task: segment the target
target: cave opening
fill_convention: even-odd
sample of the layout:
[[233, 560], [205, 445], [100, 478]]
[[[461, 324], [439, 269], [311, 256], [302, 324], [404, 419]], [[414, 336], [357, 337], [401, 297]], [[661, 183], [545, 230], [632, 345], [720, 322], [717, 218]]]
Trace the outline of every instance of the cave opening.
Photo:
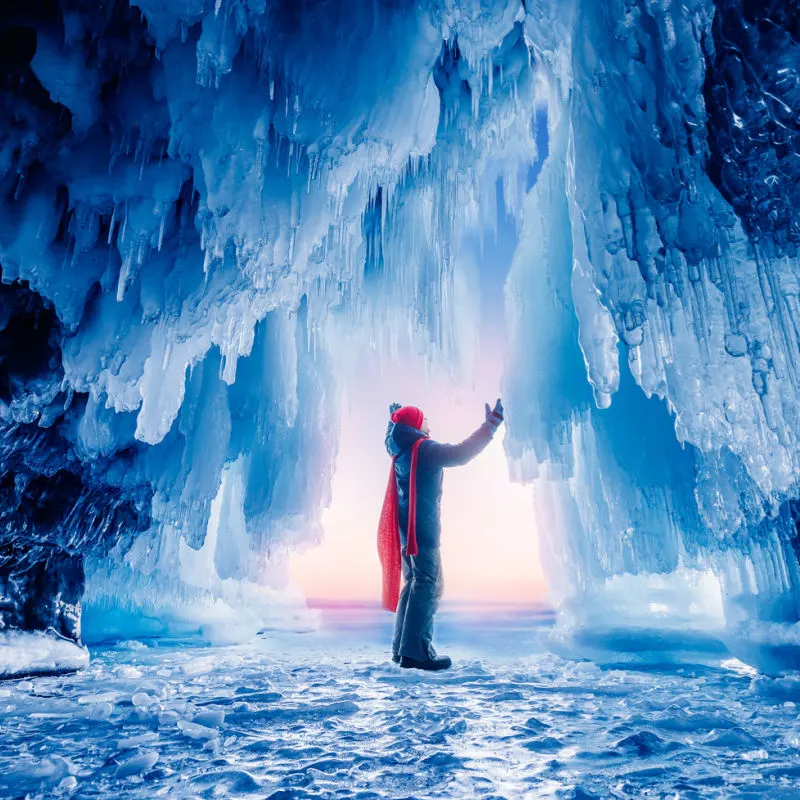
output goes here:
[[[698, 625], [707, 647], [751, 654], [749, 623], [786, 626], [797, 609], [795, 534], [785, 519], [797, 496], [794, 401], [800, 355], [791, 182], [796, 169], [793, 15], [720, 0], [698, 11], [539, 2], [446, 7], [385, 0], [362, 11], [329, 1], [313, 13], [283, 1], [264, 8], [166, 9], [149, 1], [75, 8], [49, 2], [9, 5], [0, 24], [3, 65], [0, 393], [3, 415], [4, 573], [7, 584], [24, 538], [30, 550], [60, 548], [77, 561], [75, 587], [94, 642], [143, 632], [219, 631], [242, 614], [244, 634], [302, 613], [302, 600], [287, 582], [287, 566], [309, 596], [337, 554], [356, 548], [367, 559], [383, 459], [379, 419], [390, 401], [428, 398], [436, 433], [455, 440], [469, 431], [469, 411], [502, 394], [509, 409], [507, 435], [482, 465], [453, 478], [446, 525], [466, 532], [447, 557], [455, 563], [493, 537], [486, 563], [462, 559], [451, 585], [454, 598], [507, 596], [520, 588], [530, 601], [547, 586], [569, 631], [590, 625], [580, 608], [623, 619], [636, 603], [647, 610], [642, 625]], [[481, 486], [507, 518], [474, 515], [459, 498], [481, 495]], [[374, 592], [340, 569], [338, 591]], [[5, 602], [6, 625], [19, 627], [21, 600]], [[641, 599], [618, 614], [619, 585]], [[59, 590], [52, 580], [43, 607], [52, 608]], [[781, 47], [781, 67], [772, 71], [768, 53]]]
[[[600, 0], [307, 0], [119, 1], [13, 0], [0, 11], [0, 674], [1, 794], [15, 796], [516, 797], [794, 796], [800, 762], [795, 732], [800, 602], [797, 499], [800, 494], [800, 317], [797, 2]], [[390, 402], [421, 405], [436, 439], [456, 441], [469, 434], [498, 395], [507, 408], [502, 431], [476, 461], [446, 476], [442, 510], [445, 600], [434, 639], [454, 660], [392, 640], [393, 617], [381, 610], [376, 528], [390, 463], [383, 441]], [[433, 608], [440, 585], [431, 548], [423, 583]]]

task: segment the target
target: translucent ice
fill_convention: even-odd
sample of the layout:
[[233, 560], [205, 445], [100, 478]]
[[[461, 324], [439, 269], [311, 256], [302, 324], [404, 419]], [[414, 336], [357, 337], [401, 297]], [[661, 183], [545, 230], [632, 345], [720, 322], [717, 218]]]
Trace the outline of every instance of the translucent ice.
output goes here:
[[[23, 564], [15, 553], [1, 571], [20, 592], [10, 600], [16, 612], [35, 593], [41, 614], [32, 624], [12, 617], [8, 624], [53, 627], [77, 641], [81, 603], [88, 638], [198, 631], [212, 641], [241, 641], [268, 624], [298, 625], [298, 597], [285, 599], [284, 553], [290, 546], [319, 539], [319, 511], [326, 504], [337, 444], [335, 366], [353, 355], [352, 342], [385, 357], [404, 345], [454, 369], [476, 334], [476, 315], [459, 307], [468, 289], [457, 255], [460, 238], [482, 214], [486, 160], [502, 152], [506, 167], [498, 171], [511, 204], [522, 194], [517, 178], [535, 152], [527, 111], [537, 90], [532, 53], [519, 3], [407, 6], [381, 2], [366, 6], [333, 3], [299, 15], [291, 2], [215, 7], [193, 2], [141, 2], [110, 9], [58, 10], [47, 26], [28, 12], [3, 33], [12, 79], [1, 90], [15, 121], [0, 144], [0, 256], [5, 302], [0, 324], [1, 350], [29, 356], [3, 361], [2, 462], [10, 481], [5, 502], [9, 547], [24, 529], [36, 544]], [[31, 513], [43, 492], [53, 503], [41, 519]]]
[[155, 751], [146, 751], [137, 754], [120, 762], [117, 771], [117, 777], [127, 777], [149, 771], [156, 764], [159, 759], [159, 753]]
[[[792, 625], [800, 615], [796, 513], [800, 472], [800, 271], [798, 267], [798, 55], [792, 10], [731, 0], [669, 2], [598, 0], [328, 3], [300, 12], [291, 0], [253, 3], [142, 0], [105, 9], [56, 7], [46, 25], [27, 10], [0, 34], [5, 59], [0, 150], [0, 352], [0, 432], [3, 623], [81, 639], [81, 608], [88, 639], [198, 632], [212, 642], [239, 641], [270, 625], [309, 626], [299, 597], [286, 590], [286, 550], [318, 540], [337, 449], [336, 404], [349, 364], [366, 355], [391, 364], [401, 350], [466, 381], [478, 338], [479, 286], [464, 241], [498, 226], [499, 209], [513, 220], [518, 243], [508, 282], [507, 452], [513, 477], [533, 482], [551, 585], [565, 608], [613, 608], [619, 576], [632, 576], [649, 609], [659, 576], [712, 575], [721, 592], [725, 641], [740, 657], [771, 671], [798, 660]], [[674, 592], [665, 616], [685, 620], [680, 592]], [[535, 144], [544, 119], [546, 152]]]
[[185, 720], [181, 720], [177, 723], [179, 728], [187, 737], [194, 739], [207, 740], [218, 736], [218, 731], [214, 728], [201, 724]]
[[[800, 228], [786, 201], [796, 191], [788, 185], [799, 150], [795, 124], [782, 122], [797, 93], [798, 51], [791, 38], [792, 12], [745, 6], [736, 0], [679, 4], [578, 2], [570, 36], [558, 42], [559, 58], [543, 60], [549, 92], [550, 155], [524, 206], [522, 234], [507, 287], [512, 355], [506, 381], [510, 435], [505, 444], [515, 474], [536, 481], [534, 491], [556, 596], [582, 607], [596, 624], [598, 609], [614, 605], [615, 575], [639, 575], [638, 587], [655, 586], [651, 576], [697, 568], [721, 583], [727, 644], [743, 658], [771, 670], [798, 664], [798, 650], [778, 630], [797, 619], [799, 582], [795, 504], [799, 476], [797, 249]], [[664, 609], [673, 623], [685, 615], [679, 593]], [[701, 624], [709, 608], [695, 605], [694, 620]], [[637, 594], [637, 603], [659, 604], [657, 597]]]

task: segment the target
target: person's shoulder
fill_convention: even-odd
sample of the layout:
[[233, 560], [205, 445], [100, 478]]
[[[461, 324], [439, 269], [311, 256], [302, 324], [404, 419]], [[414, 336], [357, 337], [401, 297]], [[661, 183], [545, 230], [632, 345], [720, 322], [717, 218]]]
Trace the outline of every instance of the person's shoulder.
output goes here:
[[429, 457], [437, 452], [442, 447], [441, 443], [428, 437], [427, 437], [420, 442], [419, 452], [422, 459], [426, 459], [426, 455]]

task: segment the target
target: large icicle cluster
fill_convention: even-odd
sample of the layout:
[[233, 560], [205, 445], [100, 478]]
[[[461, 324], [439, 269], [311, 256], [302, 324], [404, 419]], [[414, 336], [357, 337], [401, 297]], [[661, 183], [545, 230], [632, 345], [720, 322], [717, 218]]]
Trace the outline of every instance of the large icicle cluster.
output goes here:
[[272, 612], [281, 549], [319, 537], [317, 517], [327, 498], [337, 439], [334, 358], [355, 339], [387, 356], [405, 343], [450, 366], [459, 363], [458, 332], [472, 323], [458, 316], [458, 243], [480, 215], [483, 166], [491, 153], [506, 153], [508, 197], [522, 194], [514, 179], [533, 154], [529, 115], [536, 87], [519, 3], [322, 3], [180, 0], [105, 3], [49, 0], [5, 4], [0, 24], [2, 123], [0, 146], [0, 265], [3, 280], [1, 458], [4, 509], [0, 547], [1, 625], [79, 635], [78, 608], [86, 577], [92, 636], [225, 617], [225, 608], [247, 605], [256, 629]]
[[[684, 603], [690, 585], [660, 586], [655, 604], [647, 582], [653, 574], [716, 575], [724, 595], [728, 645], [768, 670], [796, 661], [800, 608], [795, 501], [800, 473], [798, 244], [800, 229], [794, 200], [800, 155], [797, 114], [800, 103], [796, 4], [698, 0], [691, 2], [587, 2], [575, 5], [566, 82], [554, 73], [550, 161], [527, 201], [523, 233], [507, 288], [513, 350], [507, 379], [512, 435], [507, 451], [522, 477], [542, 476], [536, 491], [561, 592], [578, 596], [578, 627], [656, 623]], [[610, 599], [624, 574], [642, 576], [640, 595], [629, 588], [622, 609]]]
[[[493, 224], [498, 193], [519, 223], [519, 242], [506, 289], [509, 330], [507, 451], [513, 475], [534, 482], [551, 579], [579, 631], [608, 627], [608, 616], [645, 626], [666, 615], [675, 629], [726, 623], [729, 646], [768, 669], [787, 663], [800, 613], [795, 502], [800, 494], [800, 305], [797, 200], [800, 82], [796, 3], [731, 0], [382, 0], [366, 3], [251, 0], [107, 2], [8, 3], [2, 15], [0, 184], [2, 519], [0, 554], [4, 624], [77, 635], [77, 606], [87, 574], [89, 605], [124, 626], [134, 617], [180, 619], [186, 608], [202, 606], [217, 620], [232, 606], [270, 607], [280, 550], [315, 539], [336, 451], [335, 386], [356, 342], [386, 360], [408, 345], [458, 375], [477, 328], [464, 294], [478, 287], [458, 258], [465, 238]], [[534, 134], [547, 104], [548, 158], [537, 163]]]

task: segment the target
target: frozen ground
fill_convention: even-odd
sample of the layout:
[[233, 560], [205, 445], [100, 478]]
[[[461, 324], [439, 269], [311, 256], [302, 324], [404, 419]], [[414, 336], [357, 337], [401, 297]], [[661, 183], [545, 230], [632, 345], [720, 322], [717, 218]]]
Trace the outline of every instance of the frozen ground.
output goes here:
[[328, 611], [321, 632], [290, 637], [264, 637], [249, 645], [212, 648], [154, 641], [94, 650], [90, 667], [76, 675], [0, 683], [0, 797], [72, 797], [433, 798], [795, 798], [800, 796], [800, 730], [796, 700], [800, 699], [800, 681], [758, 678], [734, 661], [720, 667], [662, 671], [602, 670], [591, 664], [566, 662], [537, 645], [548, 615], [455, 613], [443, 615], [439, 647], [458, 658], [454, 670], [437, 676], [406, 672], [387, 662], [385, 644], [391, 619], [376, 612]]

